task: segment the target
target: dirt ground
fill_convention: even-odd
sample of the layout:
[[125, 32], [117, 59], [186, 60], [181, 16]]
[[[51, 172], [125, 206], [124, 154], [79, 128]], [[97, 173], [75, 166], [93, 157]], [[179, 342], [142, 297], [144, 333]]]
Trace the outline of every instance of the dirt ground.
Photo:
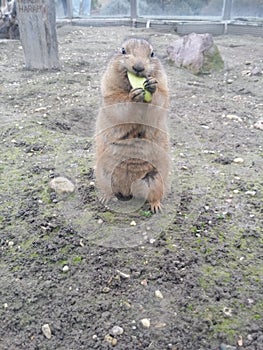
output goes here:
[[[77, 350], [104, 349], [137, 350], [141, 349], [176, 350], [263, 350], [263, 239], [262, 235], [263, 147], [263, 131], [259, 122], [263, 117], [263, 39], [249, 36], [222, 36], [214, 38], [225, 62], [225, 70], [210, 75], [196, 76], [169, 63], [166, 58], [166, 47], [179, 37], [173, 32], [158, 32], [150, 29], [114, 28], [95, 28], [65, 26], [57, 29], [62, 70], [55, 72], [31, 72], [24, 69], [23, 52], [19, 41], [0, 40], [0, 120], [1, 124], [0, 171], [0, 243], [0, 350]], [[98, 202], [93, 177], [94, 153], [94, 125], [100, 106], [100, 80], [108, 59], [120, 46], [124, 38], [131, 35], [142, 36], [150, 39], [167, 72], [171, 99], [169, 122], [172, 151], [171, 189], [164, 202], [164, 211], [158, 215], [151, 215], [146, 204], [134, 212], [120, 208], [105, 208]], [[49, 181], [57, 175], [65, 176], [75, 184], [75, 193], [62, 199], [49, 189]], [[52, 334], [45, 333], [45, 326]]]

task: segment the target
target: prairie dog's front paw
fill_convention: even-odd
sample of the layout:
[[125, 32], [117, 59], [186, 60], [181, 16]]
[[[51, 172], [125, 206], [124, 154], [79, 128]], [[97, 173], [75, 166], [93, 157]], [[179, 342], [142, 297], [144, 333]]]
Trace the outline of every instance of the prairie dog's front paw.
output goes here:
[[144, 85], [145, 90], [149, 91], [150, 93], [154, 93], [156, 90], [158, 82], [155, 78], [151, 77], [150, 77], [145, 80]]
[[135, 88], [131, 90], [129, 94], [130, 99], [135, 102], [143, 102], [144, 100], [145, 94], [145, 90], [142, 88]]

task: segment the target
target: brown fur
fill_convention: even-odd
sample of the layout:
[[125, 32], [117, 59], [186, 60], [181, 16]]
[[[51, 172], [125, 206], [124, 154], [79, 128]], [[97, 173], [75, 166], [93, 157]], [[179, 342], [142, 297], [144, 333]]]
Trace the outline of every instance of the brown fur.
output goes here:
[[[122, 50], [113, 57], [109, 63], [103, 76], [101, 88], [103, 100], [103, 105], [98, 116], [96, 128], [96, 166], [95, 170], [97, 186], [104, 201], [107, 201], [114, 196], [121, 200], [128, 200], [133, 197], [147, 199], [153, 212], [160, 211], [161, 203], [166, 188], [169, 169], [169, 141], [166, 118], [169, 100], [166, 75], [158, 58], [152, 55], [152, 46], [144, 39], [129, 39], [124, 42]], [[146, 78], [145, 88], [152, 92], [152, 101], [148, 103], [144, 102], [144, 90], [139, 88], [132, 89], [126, 71], [130, 71]]]

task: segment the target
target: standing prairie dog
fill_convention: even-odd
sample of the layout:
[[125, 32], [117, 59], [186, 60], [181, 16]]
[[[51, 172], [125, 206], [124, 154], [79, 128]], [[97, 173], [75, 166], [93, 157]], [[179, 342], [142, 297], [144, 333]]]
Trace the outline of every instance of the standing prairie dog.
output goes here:
[[[158, 212], [161, 208], [161, 202], [167, 186], [169, 167], [169, 139], [167, 127], [167, 112], [169, 104], [169, 96], [166, 75], [160, 61], [154, 54], [153, 49], [149, 42], [143, 39], [131, 38], [124, 42], [120, 51], [110, 61], [102, 78], [101, 89], [103, 101], [96, 123], [96, 164], [95, 168], [96, 184], [101, 196], [102, 200], [106, 202], [114, 196], [121, 200], [129, 200], [133, 198], [142, 198], [148, 201], [152, 212]], [[128, 77], [128, 72], [132, 73], [136, 79], [144, 81], [143, 86], [133, 88]], [[151, 100], [146, 102], [145, 97], [146, 91], [150, 92]]]

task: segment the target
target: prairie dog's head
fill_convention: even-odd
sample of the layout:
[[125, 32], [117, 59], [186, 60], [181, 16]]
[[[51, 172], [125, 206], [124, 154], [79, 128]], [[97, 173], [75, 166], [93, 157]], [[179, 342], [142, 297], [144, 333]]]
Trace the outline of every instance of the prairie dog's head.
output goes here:
[[149, 42], [143, 39], [132, 38], [125, 41], [122, 45], [120, 52], [115, 56], [115, 60], [120, 65], [119, 69], [123, 72], [129, 71], [139, 76], [144, 77], [148, 77], [152, 75], [154, 71], [158, 70], [159, 66], [159, 60], [154, 55], [153, 48]]

